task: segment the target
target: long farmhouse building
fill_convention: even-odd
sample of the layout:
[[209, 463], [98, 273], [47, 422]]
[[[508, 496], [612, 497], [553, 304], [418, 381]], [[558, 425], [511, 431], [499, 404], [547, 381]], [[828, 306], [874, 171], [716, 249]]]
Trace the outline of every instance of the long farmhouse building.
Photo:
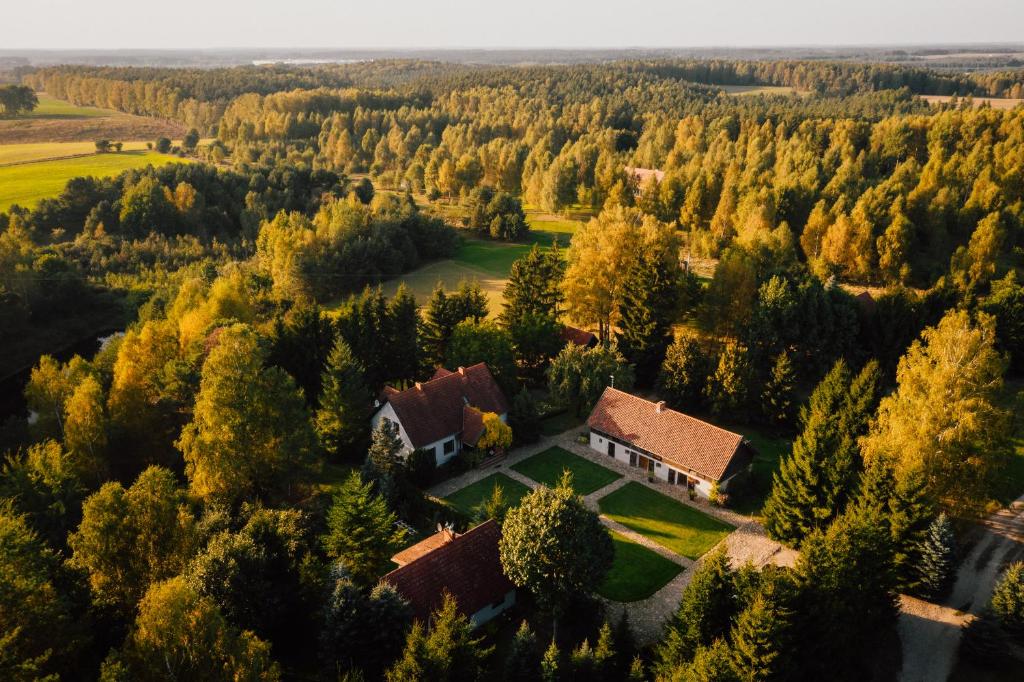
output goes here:
[[735, 476], [748, 469], [756, 453], [750, 444], [741, 436], [679, 412], [666, 408], [664, 402], [653, 402], [613, 388], [606, 388], [588, 419], [591, 448], [630, 466], [639, 468], [672, 485], [684, 485], [701, 496], [709, 497], [715, 483], [724, 493]]

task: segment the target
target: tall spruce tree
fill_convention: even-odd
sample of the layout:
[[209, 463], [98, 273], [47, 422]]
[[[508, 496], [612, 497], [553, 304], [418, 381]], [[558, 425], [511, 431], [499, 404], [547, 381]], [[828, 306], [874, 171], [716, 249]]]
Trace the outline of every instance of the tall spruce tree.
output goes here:
[[525, 620], [523, 620], [512, 641], [508, 655], [505, 661], [503, 676], [504, 682], [532, 682], [540, 678], [541, 668], [541, 652], [535, 635]]
[[918, 576], [916, 586], [917, 593], [926, 598], [940, 598], [951, 584], [955, 574], [955, 560], [956, 546], [952, 523], [944, 513], [940, 513], [930, 524], [920, 547], [918, 562], [914, 567]]
[[801, 412], [801, 432], [794, 443], [791, 454], [783, 460], [773, 479], [772, 491], [764, 507], [765, 526], [772, 538], [791, 544], [799, 544], [809, 532], [824, 527], [841, 512], [855, 492], [860, 468], [857, 440], [866, 431], [869, 418], [878, 398], [878, 369], [876, 363], [870, 363], [853, 379], [844, 361], [840, 360], [815, 389], [808, 404]]
[[336, 494], [327, 515], [328, 532], [322, 539], [325, 550], [329, 557], [340, 561], [356, 583], [364, 587], [373, 585], [386, 570], [393, 549], [405, 536], [405, 531], [395, 526], [397, 518], [390, 510], [383, 498], [374, 493], [371, 484], [362, 482], [357, 474], [352, 473]]
[[667, 266], [662, 259], [641, 256], [630, 270], [624, 281], [619, 314], [619, 332], [617, 336], [621, 352], [635, 367], [637, 381], [644, 386], [652, 386], [671, 339], [671, 328], [678, 310], [680, 287], [680, 273], [678, 261], [674, 261], [674, 268]]
[[314, 423], [321, 445], [328, 454], [339, 459], [357, 457], [368, 447], [370, 432], [371, 393], [364, 380], [364, 369], [344, 340], [339, 337], [330, 353], [322, 382], [323, 388], [320, 401], [320, 407], [316, 414]]
[[710, 370], [710, 360], [705, 352], [697, 335], [691, 331], [684, 329], [668, 347], [660, 372], [658, 382], [659, 391], [672, 406], [684, 410], [694, 410], [702, 407], [704, 398], [703, 390], [708, 381]]
[[670, 676], [675, 669], [693, 659], [699, 647], [711, 645], [716, 639], [725, 637], [729, 630], [736, 611], [735, 587], [731, 570], [723, 548], [706, 557], [684, 590], [678, 611], [667, 626], [661, 642], [655, 651], [656, 667], [659, 675]]
[[386, 347], [382, 352], [385, 356], [386, 364], [385, 379], [390, 382], [400, 384], [411, 381], [416, 377], [419, 367], [418, 329], [420, 320], [416, 300], [403, 281], [387, 306]]
[[761, 407], [764, 419], [769, 425], [779, 427], [789, 424], [793, 416], [795, 399], [796, 379], [795, 371], [788, 354], [784, 351], [776, 357], [770, 374], [762, 391], [761, 400]]
[[738, 617], [731, 634], [734, 669], [742, 682], [771, 682], [775, 680], [790, 679], [793, 673], [788, 655], [791, 648], [789, 641], [793, 617], [792, 612], [777, 595], [757, 594], [754, 600]]

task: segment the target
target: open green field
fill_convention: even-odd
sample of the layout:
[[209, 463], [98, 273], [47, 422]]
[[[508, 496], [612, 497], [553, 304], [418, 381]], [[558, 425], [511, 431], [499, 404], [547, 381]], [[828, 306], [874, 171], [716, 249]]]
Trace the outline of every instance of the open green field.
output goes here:
[[682, 567], [651, 550], [615, 532], [611, 532], [615, 553], [613, 565], [603, 584], [597, 590], [598, 594], [613, 601], [622, 602], [633, 602], [648, 598], [663, 587], [681, 571]]
[[144, 151], [134, 151], [115, 154], [99, 154], [90, 156], [22, 164], [0, 168], [0, 212], [16, 203], [24, 207], [31, 207], [42, 199], [60, 194], [69, 179], [85, 176], [106, 177], [116, 175], [126, 170], [145, 167], [149, 165], [159, 166], [183, 160], [177, 157]]
[[674, 552], [694, 560], [706, 553], [734, 530], [732, 526], [659, 493], [638, 482], [632, 481], [598, 501], [601, 513]]
[[516, 471], [536, 481], [552, 487], [558, 484], [567, 469], [572, 475], [572, 487], [579, 494], [585, 496], [606, 486], [622, 477], [617, 473], [556, 446], [554, 446], [532, 456], [511, 467]]
[[[393, 296], [403, 281], [417, 300], [418, 305], [424, 305], [430, 297], [437, 282], [442, 281], [447, 292], [456, 289], [461, 281], [477, 281], [488, 298], [490, 314], [493, 318], [501, 312], [502, 306], [505, 277], [498, 277], [476, 268], [455, 260], [444, 260], [431, 263], [383, 284], [383, 289], [386, 296]], [[328, 309], [337, 303], [324, 305]]]
[[494, 473], [446, 497], [445, 501], [465, 516], [472, 517], [477, 507], [492, 494], [495, 485], [500, 486], [509, 505], [516, 506], [523, 497], [531, 491], [528, 487], [506, 475], [501, 473]]
[[39, 106], [25, 117], [29, 118], [70, 119], [99, 118], [113, 116], [119, 114], [116, 111], [88, 106], [79, 106], [62, 100], [56, 99], [45, 94], [38, 94]]
[[[32, 143], [0, 145], [0, 165], [7, 165], [95, 154], [96, 150], [94, 142], [62, 142]], [[146, 143], [141, 141], [135, 142], [125, 142], [121, 152], [146, 150]]]

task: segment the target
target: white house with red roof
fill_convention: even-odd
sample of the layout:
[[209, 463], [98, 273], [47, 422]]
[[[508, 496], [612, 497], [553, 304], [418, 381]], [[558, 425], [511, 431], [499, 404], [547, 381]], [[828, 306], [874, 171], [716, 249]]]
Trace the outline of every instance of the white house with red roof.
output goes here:
[[672, 485], [684, 485], [704, 497], [709, 496], [715, 483], [723, 493], [736, 475], [748, 469], [756, 452], [742, 436], [666, 407], [664, 402], [653, 402], [613, 388], [606, 388], [588, 419], [591, 448], [630, 466], [639, 468]]
[[508, 405], [506, 398], [484, 362], [468, 367], [460, 367], [454, 372], [439, 367], [433, 377], [425, 382], [417, 382], [410, 388], [401, 391], [387, 386], [378, 402], [378, 408], [371, 421], [375, 429], [383, 419], [396, 426], [407, 454], [416, 449], [433, 451], [437, 465], [441, 465], [455, 456], [466, 446], [474, 447], [483, 432], [483, 413], [495, 412], [503, 421], [507, 419]]

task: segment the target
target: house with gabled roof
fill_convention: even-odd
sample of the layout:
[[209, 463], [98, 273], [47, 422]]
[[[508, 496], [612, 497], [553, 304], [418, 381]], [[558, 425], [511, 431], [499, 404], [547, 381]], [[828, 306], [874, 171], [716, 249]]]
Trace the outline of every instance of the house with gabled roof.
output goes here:
[[742, 436], [677, 411], [666, 408], [664, 402], [655, 402], [609, 387], [604, 392], [588, 418], [587, 424], [590, 430], [590, 447], [629, 466], [637, 467], [670, 484], [684, 486], [704, 497], [709, 497], [715, 484], [724, 493], [735, 476], [748, 469], [756, 453], [752, 446]]
[[405, 391], [386, 386], [377, 403], [377, 409], [371, 421], [375, 429], [384, 419], [395, 427], [403, 443], [405, 455], [417, 449], [433, 452], [438, 467], [456, 456], [465, 447], [474, 447], [484, 431], [483, 414], [489, 412], [497, 414], [503, 421], [507, 419], [508, 402], [486, 364], [480, 363], [467, 367], [459, 367], [455, 372], [439, 367], [430, 380], [416, 383]]
[[384, 576], [383, 581], [391, 585], [410, 604], [415, 618], [426, 623], [433, 612], [441, 606], [446, 592], [454, 598], [460, 612], [467, 616], [474, 628], [488, 621], [515, 603], [515, 588], [502, 569], [498, 548], [502, 528], [493, 520], [489, 520], [460, 535], [446, 529], [395, 555], [392, 560], [400, 566]]
[[560, 331], [560, 338], [564, 345], [573, 344], [591, 348], [597, 345], [599, 341], [598, 337], [594, 333], [575, 327], [568, 325], [564, 325]]

